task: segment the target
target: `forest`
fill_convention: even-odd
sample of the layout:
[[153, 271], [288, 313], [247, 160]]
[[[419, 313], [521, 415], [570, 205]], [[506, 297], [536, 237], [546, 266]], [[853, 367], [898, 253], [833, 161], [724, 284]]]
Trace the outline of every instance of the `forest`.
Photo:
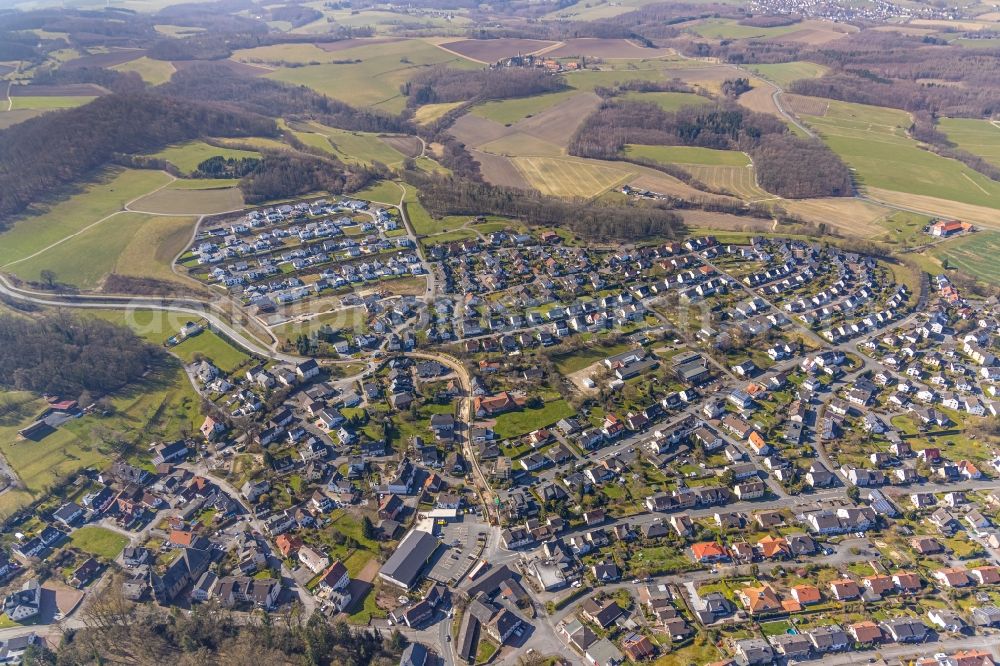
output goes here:
[[117, 153], [150, 153], [168, 145], [203, 136], [239, 137], [244, 136], [275, 136], [279, 133], [273, 120], [219, 106], [147, 94], [105, 95], [77, 108], [44, 114], [0, 131], [0, 153], [6, 157], [0, 164], [0, 230], [9, 225], [11, 216], [58, 193], [67, 186], [92, 176], [96, 170], [109, 164]]
[[415, 107], [430, 103], [455, 102], [472, 102], [530, 96], [563, 90], [567, 87], [563, 77], [538, 70], [511, 68], [492, 70], [460, 70], [444, 67], [436, 67], [419, 74], [403, 85], [402, 93], [407, 97], [407, 106]]
[[26, 390], [41, 394], [47, 393], [75, 398], [86, 391], [98, 395], [118, 390], [139, 379], [152, 363], [163, 357], [162, 351], [145, 343], [130, 330], [101, 320], [80, 318], [63, 312], [58, 312], [36, 319], [0, 314], [0, 387], [12, 390]]
[[135, 605], [121, 598], [116, 584], [103, 589], [82, 612], [85, 628], [66, 632], [56, 649], [31, 649], [24, 663], [33, 666], [81, 666], [113, 663], [158, 666], [167, 663], [177, 666], [244, 666], [251, 664], [314, 666], [395, 666], [407, 640], [398, 632], [384, 637], [378, 630], [354, 629], [343, 622], [329, 622], [320, 612], [300, 623], [296, 618], [265, 615], [241, 616], [212, 604], [198, 604], [189, 612], [172, 612], [156, 607]]
[[684, 234], [683, 220], [677, 213], [655, 205], [638, 206], [588, 201], [569, 201], [532, 191], [503, 187], [447, 176], [430, 176], [410, 170], [405, 179], [417, 186], [421, 203], [435, 215], [478, 215], [485, 211], [498, 215], [516, 218], [537, 226], [558, 226], [569, 230], [583, 238], [594, 241], [635, 241], [652, 237], [679, 238]]
[[778, 118], [749, 111], [730, 102], [708, 107], [685, 107], [670, 113], [653, 104], [614, 101], [605, 103], [583, 123], [569, 145], [569, 153], [585, 157], [617, 160], [624, 159], [622, 152], [626, 144], [695, 146], [716, 149], [741, 150], [753, 157], [761, 187], [786, 198], [800, 198], [824, 196], [851, 196], [852, 185], [849, 171], [840, 159], [821, 142], [792, 136]]
[[298, 115], [307, 115], [331, 126], [355, 131], [396, 132], [404, 130], [407, 125], [399, 118], [375, 111], [355, 108], [315, 92], [303, 86], [295, 86], [264, 78], [241, 75], [225, 64], [208, 62], [193, 64], [175, 73], [170, 82], [153, 89], [156, 94], [193, 101], [211, 101], [235, 105], [243, 110], [273, 117], [292, 117]]
[[275, 199], [291, 197], [317, 191], [326, 191], [335, 194], [362, 189], [376, 178], [387, 175], [384, 168], [347, 165], [329, 158], [288, 153], [270, 153], [239, 182], [247, 203], [253, 204]]

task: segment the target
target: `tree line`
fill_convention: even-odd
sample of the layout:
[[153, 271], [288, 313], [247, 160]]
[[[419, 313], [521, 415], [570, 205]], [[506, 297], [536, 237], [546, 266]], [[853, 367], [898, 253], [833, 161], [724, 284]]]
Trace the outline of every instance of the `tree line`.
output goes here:
[[239, 182], [247, 203], [254, 204], [276, 199], [292, 197], [318, 191], [325, 191], [336, 194], [362, 189], [374, 179], [388, 175], [384, 167], [369, 167], [357, 165], [346, 165], [332, 158], [281, 152], [264, 155], [263, 160]]
[[409, 126], [398, 117], [374, 110], [359, 109], [316, 92], [304, 86], [296, 86], [260, 77], [254, 77], [238, 73], [224, 63], [194, 63], [175, 73], [169, 82], [153, 89], [158, 94], [194, 102], [209, 101], [237, 105], [240, 109], [272, 117], [309, 116], [334, 127], [356, 131], [383, 132], [403, 132]]
[[622, 152], [627, 144], [693, 146], [746, 152], [753, 158], [760, 185], [769, 191], [787, 198], [826, 196], [850, 196], [853, 190], [849, 171], [842, 161], [820, 141], [793, 136], [779, 119], [768, 115], [755, 113], [729, 102], [707, 107], [685, 107], [670, 113], [652, 103], [615, 101], [606, 103], [585, 120], [569, 144], [570, 154], [600, 159], [626, 159]]
[[100, 592], [83, 612], [84, 628], [65, 632], [57, 648], [32, 648], [24, 660], [31, 666], [85, 666], [110, 663], [124, 663], [148, 666], [170, 663], [178, 666], [262, 664], [312, 666], [395, 666], [407, 641], [398, 631], [386, 637], [377, 629], [354, 629], [342, 621], [330, 623], [321, 613], [315, 613], [306, 621], [294, 615], [257, 614], [242, 617], [213, 603], [196, 605], [189, 613], [176, 613], [155, 607], [133, 604], [121, 598], [118, 585], [114, 583]]
[[405, 178], [417, 187], [421, 203], [434, 215], [479, 215], [484, 212], [519, 219], [532, 226], [558, 226], [569, 230], [580, 237], [594, 241], [636, 241], [652, 237], [681, 238], [685, 230], [682, 218], [677, 213], [657, 205], [626, 205], [596, 201], [568, 200], [544, 195], [538, 192], [498, 186], [451, 176], [432, 176], [415, 171], [408, 171]]
[[0, 314], [0, 386], [9, 389], [76, 397], [85, 392], [100, 394], [114, 392], [139, 379], [150, 365], [162, 357], [162, 351], [144, 342], [128, 329], [102, 320], [78, 318], [61, 311], [35, 318]]
[[431, 103], [460, 102], [473, 102], [531, 96], [567, 89], [564, 77], [540, 70], [516, 68], [469, 70], [462, 70], [440, 66], [422, 72], [403, 84], [401, 92], [407, 99], [407, 106], [415, 107]]

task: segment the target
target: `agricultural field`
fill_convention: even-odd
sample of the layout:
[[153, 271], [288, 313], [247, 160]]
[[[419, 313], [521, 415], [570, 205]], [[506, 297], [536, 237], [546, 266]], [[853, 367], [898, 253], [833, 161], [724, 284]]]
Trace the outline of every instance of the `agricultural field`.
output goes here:
[[121, 211], [127, 203], [171, 182], [171, 177], [164, 172], [144, 170], [119, 170], [109, 172], [102, 181], [88, 185], [86, 190], [52, 206], [40, 214], [22, 217], [7, 231], [0, 234], [0, 267], [8, 268], [11, 263], [37, 252], [74, 234], [81, 233], [85, 228]]
[[852, 168], [860, 185], [866, 188], [875, 188], [992, 208], [1000, 208], [1000, 184], [954, 160], [947, 159], [921, 149], [915, 141], [905, 134], [910, 124], [909, 116], [903, 111], [830, 100], [826, 113], [821, 116], [803, 115], [803, 120], [817, 130], [825, 142]]
[[418, 108], [414, 114], [413, 119], [417, 124], [426, 125], [432, 123], [438, 120], [450, 111], [465, 103], [460, 101], [458, 102], [453, 102], [426, 104]]
[[[106, 277], [113, 272], [140, 277], [153, 277], [163, 280], [175, 279], [170, 269], [171, 260], [185, 247], [190, 238], [196, 218], [156, 216], [126, 212], [112, 216], [100, 224], [87, 229], [14, 266], [13, 269], [21, 278], [38, 281], [42, 270], [53, 270], [59, 282], [89, 290], [98, 288]], [[80, 261], [79, 257], [87, 257], [87, 261]]]
[[591, 198], [628, 180], [635, 172], [624, 165], [620, 168], [575, 158], [541, 157], [516, 157], [511, 160], [528, 183], [544, 194], [563, 197], [574, 197]]
[[622, 96], [624, 100], [656, 104], [665, 111], [671, 112], [687, 106], [698, 106], [711, 104], [712, 100], [706, 97], [692, 93], [676, 92], [645, 92], [631, 91]]
[[130, 208], [134, 210], [157, 215], [206, 215], [239, 210], [244, 207], [242, 191], [237, 187], [207, 188], [194, 189], [190, 188], [172, 188], [168, 187], [149, 194], [135, 201]]
[[801, 24], [797, 23], [789, 25], [772, 27], [761, 27], [741, 25], [734, 19], [709, 19], [692, 26], [690, 30], [701, 37], [716, 39], [742, 39], [775, 37], [789, 34], [802, 29]]
[[172, 164], [185, 174], [189, 174], [196, 171], [200, 163], [212, 157], [219, 156], [236, 159], [245, 158], [261, 158], [260, 153], [232, 148], [215, 146], [201, 141], [193, 141], [166, 148], [152, 155], [152, 157], [162, 159]]
[[627, 156], [649, 159], [665, 164], [724, 166], [746, 167], [750, 165], [750, 159], [745, 153], [733, 150], [719, 150], [699, 147], [677, 146], [663, 146], [630, 144], [624, 149]]
[[672, 55], [673, 50], [665, 48], [647, 48], [632, 40], [616, 38], [575, 38], [565, 40], [560, 47], [545, 52], [546, 56], [554, 58], [573, 58], [582, 56], [607, 59], [637, 60], [644, 59], [660, 58]]
[[[328, 96], [355, 106], [375, 107], [392, 113], [400, 113], [405, 107], [406, 101], [399, 88], [423, 66], [441, 64], [457, 68], [477, 68], [481, 65], [449, 53], [430, 44], [415, 39], [366, 45], [331, 53], [315, 49], [324, 54], [326, 63], [296, 67], [280, 67], [265, 76], [296, 85], [304, 85]], [[238, 56], [246, 59], [258, 57], [258, 49], [239, 52]], [[346, 64], [331, 64], [330, 60], [356, 60], [361, 62]], [[324, 60], [310, 57], [308, 62]]]
[[972, 235], [945, 242], [935, 247], [931, 252], [934, 257], [942, 261], [946, 267], [960, 270], [976, 278], [993, 285], [1000, 285], [1000, 261], [996, 261], [1000, 253], [1000, 232], [982, 231]]
[[469, 113], [505, 125], [511, 125], [519, 121], [536, 115], [578, 94], [579, 90], [572, 88], [568, 90], [537, 95], [528, 97], [486, 102], [476, 106]]
[[768, 64], [759, 64], [747, 65], [746, 68], [773, 82], [782, 87], [786, 87], [794, 80], [817, 78], [823, 75], [828, 70], [825, 66], [805, 61], [795, 61], [786, 63]]
[[744, 200], [753, 201], [775, 199], [778, 197], [767, 192], [757, 185], [754, 168], [747, 166], [736, 166], [683, 164], [679, 166], [691, 174], [694, 178], [714, 189], [725, 192]]
[[490, 64], [507, 57], [514, 56], [518, 54], [531, 54], [549, 47], [556, 46], [557, 42], [545, 40], [510, 38], [506, 39], [468, 39], [437, 44], [443, 49], [454, 52], [470, 60], [486, 64]]
[[11, 97], [12, 102], [10, 111], [31, 110], [53, 110], [78, 107], [88, 103], [97, 97], [90, 96], [19, 96], [15, 95]]
[[939, 122], [939, 128], [961, 149], [977, 155], [1000, 169], [1000, 123], [994, 121], [971, 119], [943, 118]]
[[158, 85], [169, 81], [176, 69], [170, 62], [159, 60], [155, 60], [145, 56], [113, 67], [114, 70], [125, 72], [136, 72], [141, 76], [143, 80], [152, 85]]
[[565, 155], [565, 151], [560, 146], [524, 132], [514, 132], [505, 136], [477, 147], [482, 151], [494, 154], [512, 157], [527, 156], [558, 157]]

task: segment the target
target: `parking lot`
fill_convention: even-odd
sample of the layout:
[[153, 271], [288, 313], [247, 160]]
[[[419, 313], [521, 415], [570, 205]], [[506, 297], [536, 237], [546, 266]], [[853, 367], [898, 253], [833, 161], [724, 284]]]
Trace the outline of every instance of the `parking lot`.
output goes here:
[[428, 574], [431, 579], [446, 584], [460, 579], [471, 568], [481, 551], [481, 546], [485, 542], [488, 526], [467, 514], [462, 520], [435, 525], [435, 533], [444, 546], [436, 557]]

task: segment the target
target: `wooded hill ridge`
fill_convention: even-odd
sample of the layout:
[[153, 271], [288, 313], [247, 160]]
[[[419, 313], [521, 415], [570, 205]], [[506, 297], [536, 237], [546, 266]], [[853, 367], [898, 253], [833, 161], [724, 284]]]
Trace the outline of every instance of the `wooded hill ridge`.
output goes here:
[[601, 159], [627, 159], [622, 152], [627, 144], [692, 146], [747, 152], [754, 161], [760, 185], [770, 192], [786, 198], [799, 198], [833, 196], [850, 196], [853, 192], [850, 172], [841, 160], [821, 141], [793, 136], [782, 121], [769, 115], [755, 113], [731, 103], [702, 107], [685, 107], [669, 113], [654, 104], [640, 102], [608, 101], [586, 119], [570, 142], [569, 151], [573, 155]]

